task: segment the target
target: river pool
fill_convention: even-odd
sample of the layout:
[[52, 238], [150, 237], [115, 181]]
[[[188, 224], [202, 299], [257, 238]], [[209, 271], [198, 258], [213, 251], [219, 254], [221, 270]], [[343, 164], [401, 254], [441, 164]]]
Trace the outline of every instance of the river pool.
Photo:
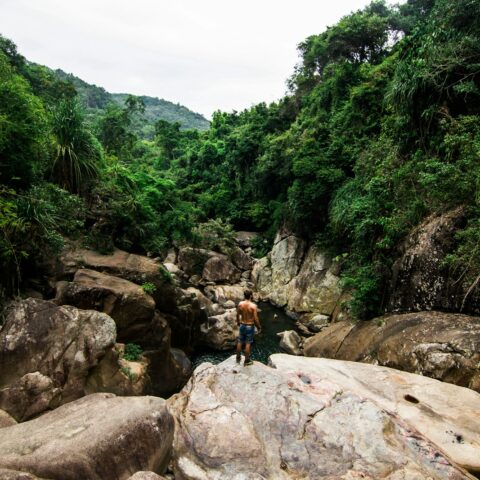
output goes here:
[[[281, 351], [279, 345], [280, 338], [277, 333], [287, 330], [295, 329], [295, 322], [285, 314], [284, 310], [277, 308], [266, 302], [260, 302], [258, 305], [260, 313], [260, 319], [262, 327], [262, 333], [255, 336], [255, 340], [252, 346], [252, 351], [251, 358], [254, 360], [267, 363], [269, 356], [274, 353], [278, 353]], [[219, 363], [234, 354], [236, 350], [232, 349], [225, 351], [217, 351], [211, 350], [199, 352], [193, 356], [192, 361], [194, 368], [204, 362], [209, 362], [215, 364]]]

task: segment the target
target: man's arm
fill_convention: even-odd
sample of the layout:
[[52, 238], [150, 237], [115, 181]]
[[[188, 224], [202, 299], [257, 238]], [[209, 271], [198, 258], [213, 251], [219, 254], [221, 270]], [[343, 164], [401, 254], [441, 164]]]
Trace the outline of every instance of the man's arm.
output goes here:
[[238, 326], [240, 325], [241, 315], [241, 313], [240, 306], [237, 306], [237, 308], [236, 321]]
[[261, 326], [259, 318], [258, 311], [257, 307], [255, 305], [254, 316], [254, 322], [259, 332], [261, 331]]

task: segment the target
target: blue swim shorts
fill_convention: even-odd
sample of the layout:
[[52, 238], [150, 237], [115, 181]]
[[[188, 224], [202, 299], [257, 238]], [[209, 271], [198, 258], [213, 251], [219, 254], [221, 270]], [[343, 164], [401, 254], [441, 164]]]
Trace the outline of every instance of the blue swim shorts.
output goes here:
[[239, 337], [238, 335], [237, 340], [243, 344], [252, 344], [254, 338], [255, 326], [253, 325], [240, 324]]

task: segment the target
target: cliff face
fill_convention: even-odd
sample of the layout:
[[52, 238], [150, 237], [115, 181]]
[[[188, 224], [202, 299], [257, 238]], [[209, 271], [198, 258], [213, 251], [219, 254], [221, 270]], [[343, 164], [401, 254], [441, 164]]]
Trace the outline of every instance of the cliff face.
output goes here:
[[[480, 312], [480, 290], [477, 279], [473, 278], [467, 267], [455, 269], [447, 263], [447, 256], [454, 252], [456, 245], [455, 234], [466, 224], [464, 208], [460, 207], [442, 214], [434, 215], [427, 218], [407, 235], [393, 254], [395, 259], [393, 263], [385, 308], [385, 312], [408, 312], [438, 310], [478, 315]], [[280, 231], [277, 235], [271, 252], [257, 262], [253, 270], [253, 278], [260, 297], [301, 316], [320, 314], [328, 316], [332, 321], [336, 321], [341, 313], [341, 304], [348, 299], [348, 292], [342, 292], [339, 265], [314, 245], [308, 246], [307, 242], [294, 234]]]
[[465, 223], [465, 214], [463, 209], [460, 207], [440, 215], [434, 215], [427, 218], [406, 237], [399, 248], [399, 256], [393, 265], [389, 299], [387, 307], [388, 311], [405, 311], [442, 310], [475, 314], [480, 314], [480, 290], [469, 273], [468, 265], [456, 270], [446, 265], [446, 257], [455, 249], [455, 234]]
[[336, 320], [341, 313], [340, 306], [345, 297], [339, 283], [339, 265], [315, 246], [308, 246], [304, 240], [294, 234], [279, 232], [270, 253], [255, 264], [252, 275], [259, 297], [263, 300], [267, 300], [280, 307], [284, 307], [306, 323], [318, 314], [326, 317], [325, 322], [329, 319]]

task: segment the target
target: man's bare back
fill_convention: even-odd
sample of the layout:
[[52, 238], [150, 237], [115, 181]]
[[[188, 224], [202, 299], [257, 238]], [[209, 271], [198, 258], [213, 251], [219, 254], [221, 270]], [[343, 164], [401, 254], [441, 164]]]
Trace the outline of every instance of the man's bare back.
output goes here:
[[239, 334], [237, 338], [236, 359], [237, 364], [239, 364], [241, 360], [242, 347], [245, 346], [245, 360], [244, 365], [250, 365], [253, 363], [250, 359], [251, 347], [255, 332], [254, 324], [260, 333], [261, 327], [258, 314], [257, 305], [251, 301], [253, 295], [251, 290], [247, 289], [244, 292], [245, 300], [240, 302], [237, 307], [237, 323], [239, 326]]
[[257, 305], [249, 300], [244, 300], [239, 303], [237, 309], [237, 323], [241, 323], [249, 325], [255, 324], [259, 330], [260, 328], [260, 324], [258, 318], [258, 312]]

